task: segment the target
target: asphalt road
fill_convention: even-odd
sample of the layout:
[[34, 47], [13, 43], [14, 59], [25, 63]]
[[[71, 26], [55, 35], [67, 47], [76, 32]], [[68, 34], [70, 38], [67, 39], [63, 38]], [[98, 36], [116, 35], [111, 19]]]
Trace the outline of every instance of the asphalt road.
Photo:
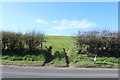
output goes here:
[[118, 78], [118, 69], [106, 68], [60, 68], [44, 67], [23, 67], [7, 66], [2, 66], [2, 78]]

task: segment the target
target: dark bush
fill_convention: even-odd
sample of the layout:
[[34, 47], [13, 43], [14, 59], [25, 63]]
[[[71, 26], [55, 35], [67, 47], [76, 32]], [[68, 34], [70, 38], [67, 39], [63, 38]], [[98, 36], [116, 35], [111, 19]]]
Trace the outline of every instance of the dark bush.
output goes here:
[[81, 53], [82, 50], [85, 49], [89, 52], [88, 53], [100, 55], [98, 56], [112, 56], [119, 57], [120, 55], [119, 56], [120, 50], [120, 38], [118, 37], [119, 35], [119, 33], [113, 33], [106, 30], [103, 31], [99, 32], [100, 31], [96, 32], [98, 31], [85, 32], [81, 32], [79, 31], [75, 38], [77, 46], [78, 52], [79, 53]]
[[16, 54], [20, 54], [20, 56], [22, 52], [23, 54], [29, 52], [33, 52], [31, 53], [38, 52], [39, 52], [39, 49], [42, 49], [43, 45], [43, 41], [46, 40], [44, 38], [44, 34], [36, 31], [34, 31], [27, 33], [24, 35], [22, 33], [18, 33], [6, 31], [2, 31], [2, 50], [3, 54], [9, 53], [10, 54], [14, 54], [12, 53]]
[[41, 49], [42, 49], [43, 45], [44, 40], [45, 41], [44, 37], [44, 33], [38, 32], [33, 30], [33, 31], [25, 34], [25, 40], [27, 47], [28, 45], [29, 50], [33, 50], [37, 49], [38, 46], [39, 48], [39, 44]]
[[23, 41], [22, 34], [13, 32], [9, 32], [3, 31], [2, 34], [2, 48], [3, 52], [6, 51], [22, 51], [24, 49], [24, 45]]

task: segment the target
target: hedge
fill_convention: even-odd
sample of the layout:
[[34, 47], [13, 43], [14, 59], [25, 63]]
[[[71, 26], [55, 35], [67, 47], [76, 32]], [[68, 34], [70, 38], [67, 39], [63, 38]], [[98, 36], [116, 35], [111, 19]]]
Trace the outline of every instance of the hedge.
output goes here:
[[110, 32], [106, 30], [102, 31], [98, 31], [82, 32], [78, 31], [78, 32], [75, 37], [76, 44], [78, 51], [79, 55], [82, 51], [82, 50], [86, 49], [88, 51], [85, 53], [95, 55], [97, 54], [99, 56], [111, 56], [118, 57], [120, 56], [119, 52], [120, 54], [120, 36], [119, 38], [120, 33], [114, 32]]

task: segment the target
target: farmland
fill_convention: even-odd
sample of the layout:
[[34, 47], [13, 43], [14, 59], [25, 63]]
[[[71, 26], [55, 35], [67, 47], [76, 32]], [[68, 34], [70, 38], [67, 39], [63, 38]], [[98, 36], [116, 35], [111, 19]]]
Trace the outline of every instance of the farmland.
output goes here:
[[52, 46], [53, 48], [53, 52], [57, 51], [55, 50], [62, 51], [62, 48], [66, 48], [67, 50], [74, 49], [75, 48], [75, 44], [74, 39], [70, 36], [46, 36], [46, 38], [48, 41], [49, 42], [45, 42], [44, 45], [48, 46]]
[[[85, 54], [85, 52], [83, 49], [83, 54], [77, 54], [77, 50], [75, 45], [74, 38], [70, 36], [45, 36], [46, 42], [43, 43], [43, 49], [46, 50], [45, 46], [50, 47], [48, 46], [52, 46], [52, 55], [53, 59], [48, 62], [45, 62], [46, 57], [44, 51], [41, 52], [43, 53], [37, 54], [28, 54], [30, 53], [23, 55], [7, 55], [9, 54], [3, 55], [1, 56], [2, 60], [2, 64], [7, 65], [11, 65], [28, 66], [48, 66], [50, 65], [58, 67], [65, 67], [69, 66], [80, 67], [103, 67], [112, 68], [116, 68], [118, 67], [118, 63], [120, 63], [119, 58], [120, 60], [120, 58], [113, 57], [109, 57], [103, 56], [102, 57], [98, 56], [96, 60], [96, 63], [93, 62], [94, 58], [94, 56], [92, 55]], [[64, 51], [63, 49], [64, 47], [67, 53], [65, 56]], [[66, 56], [67, 54], [68, 60], [69, 63], [67, 63]], [[60, 56], [60, 60], [59, 58], [58, 56]]]

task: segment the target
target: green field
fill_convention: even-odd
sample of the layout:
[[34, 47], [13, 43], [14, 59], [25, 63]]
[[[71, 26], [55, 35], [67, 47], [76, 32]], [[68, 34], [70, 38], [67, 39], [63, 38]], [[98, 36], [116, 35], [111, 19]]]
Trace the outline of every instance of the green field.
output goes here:
[[[44, 50], [46, 45], [47, 47], [51, 46], [53, 47], [52, 52], [53, 56], [55, 53], [55, 51], [59, 51], [61, 55], [63, 51], [63, 48], [65, 48], [67, 52], [67, 53], [69, 56], [69, 66], [82, 67], [107, 67], [114, 68], [118, 67], [118, 63], [120, 63], [119, 60], [120, 58], [110, 57], [97, 57], [97, 60], [95, 64], [93, 62], [94, 57], [90, 56], [91, 55], [81, 54], [77, 54], [77, 49], [76, 51], [75, 43], [73, 37], [69, 36], [45, 36], [47, 42], [44, 42], [44, 46], [43, 44]], [[38, 58], [42, 58], [40, 57], [35, 56], [37, 55], [33, 55], [27, 56], [29, 55], [21, 56], [11, 55], [13, 56], [5, 55], [4, 55], [0, 58], [2, 58], [2, 61], [4, 65], [9, 65], [7, 64], [11, 65], [15, 64], [16, 65], [26, 65], [30, 66], [31, 65], [35, 65], [39, 66], [44, 64], [45, 60], [44, 58], [46, 57], [42, 57], [43, 58], [41, 59]], [[61, 56], [63, 56], [59, 62], [59, 59], [57, 58], [55, 58], [50, 62], [44, 65], [48, 65], [61, 66], [63, 67], [67, 65], [66, 62], [64, 55]], [[16, 58], [19, 60], [12, 60]], [[25, 58], [26, 56], [26, 60]], [[21, 59], [18, 59], [19, 58]]]
[[47, 42], [44, 43], [45, 46], [52, 46], [53, 48], [53, 52], [58, 51], [56, 50], [61, 51], [62, 51], [63, 47], [64, 48], [68, 51], [72, 49], [75, 49], [75, 43], [73, 37], [69, 36], [46, 36]]

